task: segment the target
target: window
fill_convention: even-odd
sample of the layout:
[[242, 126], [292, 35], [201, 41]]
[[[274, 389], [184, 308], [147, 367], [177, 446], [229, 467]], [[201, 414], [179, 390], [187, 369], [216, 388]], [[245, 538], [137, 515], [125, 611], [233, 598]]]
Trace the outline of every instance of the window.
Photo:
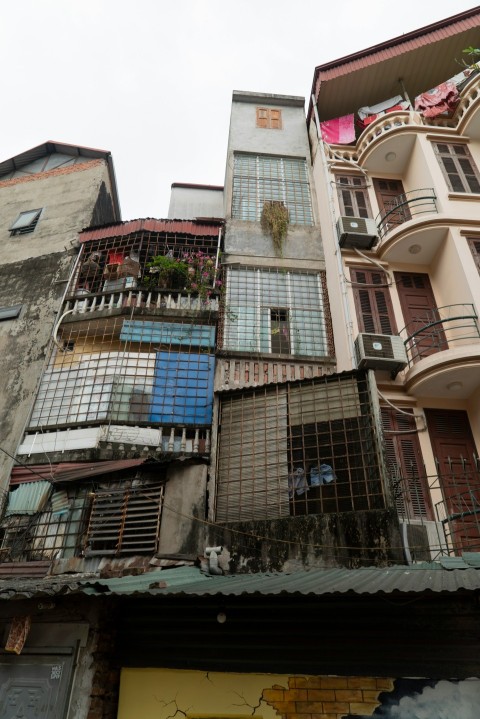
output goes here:
[[256, 352], [296, 355], [319, 356], [329, 355], [323, 303], [323, 289], [321, 275], [315, 274], [262, 270], [250, 268], [228, 269], [227, 282], [224, 348], [235, 351]]
[[234, 162], [232, 217], [236, 219], [259, 222], [265, 201], [282, 202], [287, 208], [289, 212], [289, 220], [291, 224], [313, 225], [313, 217], [306, 159], [302, 159], [236, 154]]
[[163, 494], [163, 484], [134, 482], [125, 487], [114, 486], [110, 489], [98, 491], [94, 495], [87, 535], [85, 556], [153, 553], [157, 550]]
[[428, 484], [423, 464], [414, 414], [406, 414], [390, 408], [382, 407], [381, 414], [384, 438], [385, 455], [388, 475], [391, 483], [396, 508], [401, 518], [418, 519], [432, 519], [432, 512], [429, 497]]
[[477, 269], [480, 274], [480, 238], [467, 238], [468, 243]]
[[397, 333], [388, 286], [386, 286], [387, 277], [385, 273], [368, 270], [351, 268], [351, 275], [358, 322], [360, 332], [391, 335]]
[[0, 308], [0, 320], [14, 319], [19, 316], [23, 306], [22, 304], [18, 304], [12, 306]]
[[465, 193], [480, 193], [480, 176], [477, 168], [474, 163], [467, 146], [463, 144], [449, 144], [437, 143], [434, 145], [438, 159], [449, 189], [454, 192]]
[[25, 234], [33, 232], [38, 222], [42, 209], [32, 210], [20, 213], [15, 221], [10, 228], [10, 235], [13, 236], [20, 234]]
[[276, 109], [264, 108], [256, 108], [256, 126], [260, 128], [273, 129], [282, 129], [282, 121], [281, 110]]
[[337, 176], [337, 188], [339, 199], [341, 214], [345, 216], [367, 218], [372, 217], [365, 178], [356, 176]]
[[241, 521], [274, 519], [286, 516], [382, 509], [385, 505], [374, 427], [374, 415], [364, 374], [343, 374], [231, 393], [220, 398], [216, 509], [216, 521]]

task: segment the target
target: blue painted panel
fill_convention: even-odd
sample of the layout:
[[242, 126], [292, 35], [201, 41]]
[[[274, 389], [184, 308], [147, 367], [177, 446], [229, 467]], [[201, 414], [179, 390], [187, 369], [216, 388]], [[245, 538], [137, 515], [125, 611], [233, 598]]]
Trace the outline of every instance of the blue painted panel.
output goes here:
[[156, 359], [150, 421], [162, 424], [207, 425], [212, 423], [214, 364], [215, 359], [213, 355], [203, 354], [191, 354], [171, 352], [158, 352]]
[[125, 320], [123, 323], [119, 339], [128, 341], [137, 342], [164, 343], [172, 345], [187, 345], [198, 347], [213, 348], [215, 343], [215, 327], [208, 325], [198, 325], [190, 324], [144, 321], [137, 321]]

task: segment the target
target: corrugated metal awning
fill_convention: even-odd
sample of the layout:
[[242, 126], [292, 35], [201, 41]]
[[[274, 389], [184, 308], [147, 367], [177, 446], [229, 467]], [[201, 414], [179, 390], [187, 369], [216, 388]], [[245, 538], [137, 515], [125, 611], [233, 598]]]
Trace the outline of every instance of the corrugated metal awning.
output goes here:
[[204, 237], [218, 237], [223, 221], [213, 222], [207, 222], [172, 220], [160, 220], [152, 218], [146, 218], [128, 221], [90, 230], [84, 230], [79, 236], [79, 242], [84, 243], [93, 240], [127, 236], [140, 231], [175, 234], [181, 234]]
[[114, 460], [94, 462], [59, 463], [54, 465], [29, 465], [17, 466], [13, 468], [10, 483], [12, 486], [26, 482], [31, 482], [36, 479], [41, 480], [42, 478], [53, 483], [68, 482], [118, 471], [135, 467], [145, 463], [146, 458], [135, 458], [137, 459]]
[[8, 503], [5, 515], [22, 514], [32, 515], [43, 509], [51, 491], [51, 483], [48, 481], [24, 482], [8, 495]]

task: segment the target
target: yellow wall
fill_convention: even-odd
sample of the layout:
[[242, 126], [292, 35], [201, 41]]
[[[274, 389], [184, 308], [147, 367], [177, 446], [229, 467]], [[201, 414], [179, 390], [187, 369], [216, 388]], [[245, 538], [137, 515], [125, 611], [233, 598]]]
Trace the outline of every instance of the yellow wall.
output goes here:
[[388, 678], [359, 677], [315, 676], [310, 677], [266, 674], [244, 674], [156, 669], [122, 669], [118, 719], [183, 719], [219, 718], [224, 719], [273, 719], [281, 715], [298, 717], [324, 716], [330, 719], [338, 719], [348, 713], [370, 716], [379, 704], [378, 697], [381, 692], [393, 690], [393, 680]]

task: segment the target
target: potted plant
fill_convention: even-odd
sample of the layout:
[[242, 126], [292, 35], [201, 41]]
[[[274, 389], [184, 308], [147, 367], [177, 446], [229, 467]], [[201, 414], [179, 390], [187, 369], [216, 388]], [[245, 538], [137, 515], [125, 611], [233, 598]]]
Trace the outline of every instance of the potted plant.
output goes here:
[[143, 284], [148, 288], [171, 289], [178, 289], [184, 287], [187, 281], [187, 270], [188, 268], [186, 263], [169, 255], [158, 255], [153, 257], [151, 261], [146, 264], [147, 273], [143, 280]]

